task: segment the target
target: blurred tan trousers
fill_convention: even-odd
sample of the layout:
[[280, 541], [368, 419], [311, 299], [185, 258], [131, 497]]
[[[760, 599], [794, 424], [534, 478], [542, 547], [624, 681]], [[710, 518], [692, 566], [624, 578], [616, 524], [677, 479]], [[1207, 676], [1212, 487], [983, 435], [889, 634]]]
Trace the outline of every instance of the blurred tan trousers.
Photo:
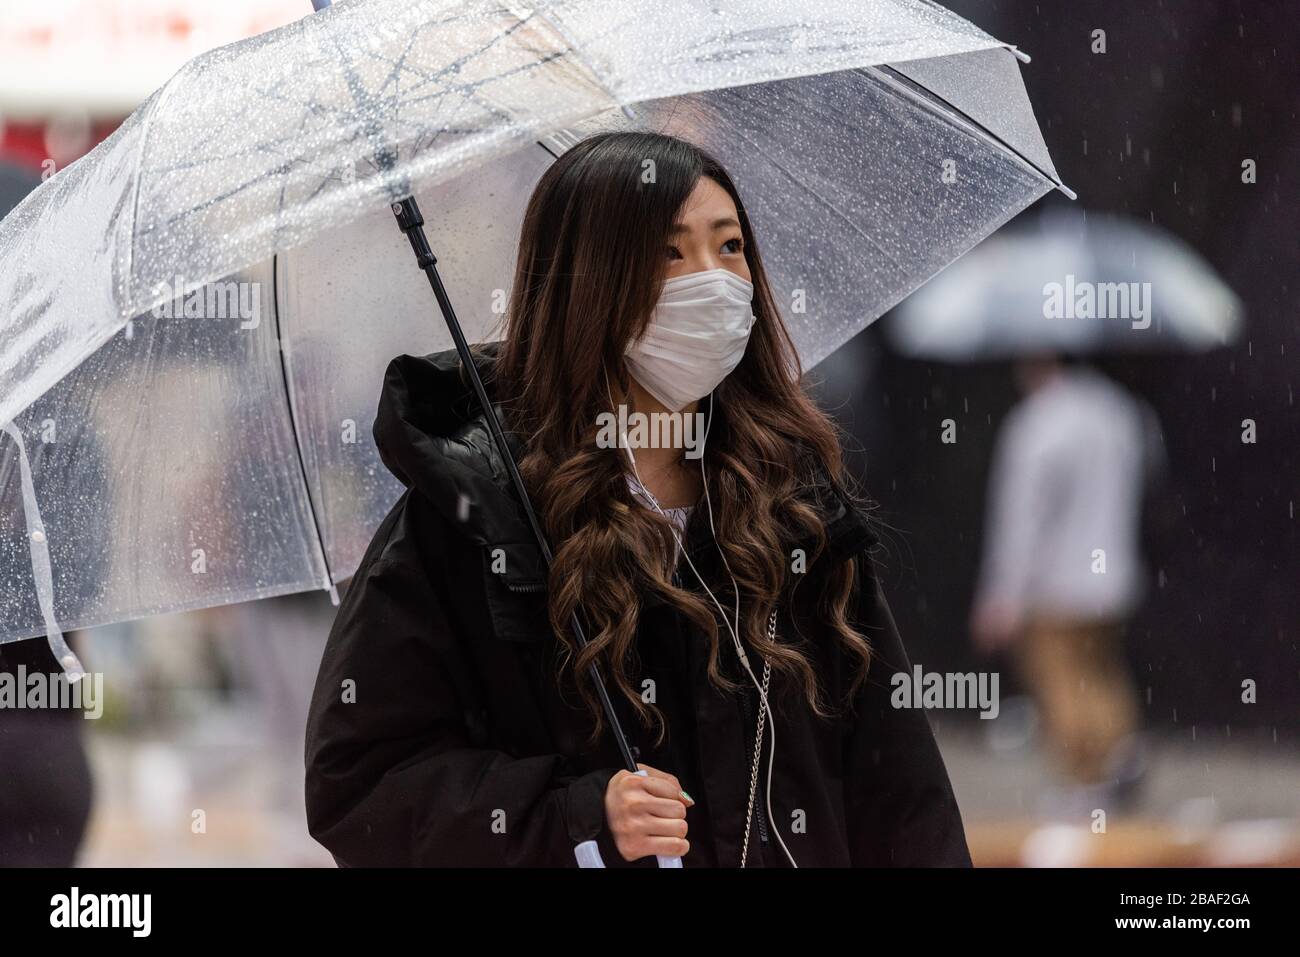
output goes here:
[[1136, 688], [1123, 655], [1122, 630], [1118, 623], [1089, 621], [1034, 620], [1015, 645], [1015, 654], [1022, 677], [1037, 703], [1048, 739], [1069, 776], [1078, 783], [1095, 783], [1107, 778], [1107, 761], [1120, 741], [1139, 728], [1140, 714]]

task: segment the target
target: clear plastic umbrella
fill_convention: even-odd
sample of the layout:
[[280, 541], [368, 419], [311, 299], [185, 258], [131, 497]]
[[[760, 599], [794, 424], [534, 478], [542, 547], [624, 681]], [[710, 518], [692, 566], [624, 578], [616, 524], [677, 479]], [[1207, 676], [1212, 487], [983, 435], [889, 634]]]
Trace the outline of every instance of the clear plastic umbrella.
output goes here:
[[[428, 304], [397, 238], [382, 208], [391, 205], [426, 271], [458, 350], [490, 333], [522, 205], [546, 164], [589, 131], [645, 128], [689, 137], [714, 152], [735, 175], [766, 248], [777, 293], [800, 305], [788, 317], [806, 366], [815, 364], [942, 266], [1059, 183], [1033, 119], [1011, 50], [935, 5], [900, 0], [847, 9], [825, 4], [564, 1], [537, 5], [353, 0], [293, 25], [192, 60], [92, 154], [51, 180], [0, 225], [0, 296], [7, 335], [0, 347], [0, 422], [12, 440], [0, 462], [0, 509], [15, 517], [0, 544], [0, 641], [46, 633], [70, 674], [80, 673], [60, 629], [333, 585], [350, 574], [373, 529], [398, 493], [367, 440], [378, 374], [391, 354], [445, 347], [428, 321]], [[419, 229], [417, 197], [426, 209], [442, 270], [462, 307], [464, 334]], [[577, 848], [583, 866], [601, 866], [592, 841]], [[544, 554], [550, 554], [525, 495], [521, 495]], [[636, 766], [618, 727], [614, 729], [630, 769]]]
[[889, 337], [898, 350], [909, 357], [955, 362], [1001, 359], [1038, 353], [1198, 352], [1229, 344], [1240, 334], [1244, 310], [1240, 299], [1191, 247], [1162, 229], [1126, 218], [1054, 208], [1024, 227], [993, 237], [949, 267], [905, 302], [888, 324]]
[[713, 151], [732, 172], [751, 212], [779, 300], [802, 305], [786, 314], [806, 365], [814, 365], [932, 275], [1058, 183], [1024, 92], [1014, 51], [939, 7], [910, 0], [866, 4], [577, 0], [541, 4], [348, 0], [299, 22], [194, 59], [91, 154], [47, 181], [0, 225], [0, 416], [25, 443], [0, 438], [0, 642], [159, 613], [319, 588], [347, 579], [400, 487], [381, 465], [369, 434], [384, 365], [393, 355], [445, 349], [450, 342], [387, 206], [407, 194], [419, 198], [442, 275], [470, 341], [492, 338], [525, 200], [548, 163], [583, 134], [603, 129], [650, 129], [682, 135]]

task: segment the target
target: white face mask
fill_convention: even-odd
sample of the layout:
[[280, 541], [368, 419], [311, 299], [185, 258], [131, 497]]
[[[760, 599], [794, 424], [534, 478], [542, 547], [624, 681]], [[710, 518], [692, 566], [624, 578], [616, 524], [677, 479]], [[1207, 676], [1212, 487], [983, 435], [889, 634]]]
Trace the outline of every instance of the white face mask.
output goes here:
[[644, 336], [627, 347], [624, 358], [633, 377], [669, 411], [676, 412], [712, 392], [741, 361], [755, 318], [752, 311], [753, 285], [729, 270], [718, 268], [667, 279]]

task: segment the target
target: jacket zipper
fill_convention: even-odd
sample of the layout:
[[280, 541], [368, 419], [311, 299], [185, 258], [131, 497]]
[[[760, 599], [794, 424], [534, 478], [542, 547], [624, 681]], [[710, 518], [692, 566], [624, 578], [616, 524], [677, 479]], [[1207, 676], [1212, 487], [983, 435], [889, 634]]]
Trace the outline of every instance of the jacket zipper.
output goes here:
[[507, 581], [506, 586], [511, 592], [522, 593], [538, 592], [546, 589], [546, 582], [536, 582], [514, 583]]
[[[761, 843], [767, 844], [769, 840], [763, 805], [763, 796], [761, 792], [755, 796], [755, 809], [756, 825]], [[757, 716], [752, 713], [748, 688], [742, 684], [741, 689], [742, 702], [747, 724], [756, 722]], [[742, 728], [742, 751], [743, 755], [742, 768], [748, 771], [752, 768], [752, 742], [745, 744], [745, 736]], [[684, 587], [679, 570], [675, 570], [673, 576], [673, 583], [679, 587]]]
[[[755, 815], [757, 828], [760, 840], [764, 844], [768, 843], [768, 835], [764, 810], [764, 792], [760, 789], [755, 796]], [[749, 688], [742, 685], [741, 692], [742, 700], [747, 723], [756, 722], [757, 716], [751, 712]], [[751, 746], [744, 746], [745, 760], [742, 766], [749, 771], [752, 767], [751, 763], [753, 758]], [[742, 743], [745, 737], [742, 733]], [[762, 772], [760, 767], [760, 777]]]

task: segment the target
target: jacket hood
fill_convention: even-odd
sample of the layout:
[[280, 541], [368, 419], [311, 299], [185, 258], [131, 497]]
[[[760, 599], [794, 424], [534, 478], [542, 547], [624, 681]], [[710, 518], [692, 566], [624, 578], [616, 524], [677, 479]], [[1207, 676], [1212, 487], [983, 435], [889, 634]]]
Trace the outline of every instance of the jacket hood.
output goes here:
[[[389, 362], [373, 433], [383, 464], [409, 488], [416, 488], [446, 517], [459, 525], [475, 542], [489, 544], [535, 542], [522, 506], [518, 503], [507, 470], [455, 349], [420, 357], [402, 355]], [[810, 500], [823, 514], [832, 551], [848, 555], [875, 540], [868, 518], [820, 473], [810, 492]], [[500, 341], [471, 346], [475, 362], [500, 421], [505, 419], [496, 393], [494, 369], [501, 345]], [[692, 523], [694, 534], [687, 543], [690, 553], [711, 543], [706, 523]], [[517, 462], [525, 448], [518, 436], [507, 430], [505, 435]], [[725, 417], [720, 417], [718, 434], [725, 433]]]
[[[444, 516], [460, 524], [475, 542], [487, 543], [533, 541], [523, 510], [515, 498], [506, 467], [493, 441], [489, 427], [455, 349], [420, 357], [403, 355], [392, 360], [387, 369], [373, 433], [382, 462], [405, 486], [419, 490]], [[495, 393], [493, 371], [501, 342], [473, 346], [471, 352], [500, 420], [504, 416]], [[507, 431], [506, 437], [517, 460], [524, 450], [517, 436]]]

